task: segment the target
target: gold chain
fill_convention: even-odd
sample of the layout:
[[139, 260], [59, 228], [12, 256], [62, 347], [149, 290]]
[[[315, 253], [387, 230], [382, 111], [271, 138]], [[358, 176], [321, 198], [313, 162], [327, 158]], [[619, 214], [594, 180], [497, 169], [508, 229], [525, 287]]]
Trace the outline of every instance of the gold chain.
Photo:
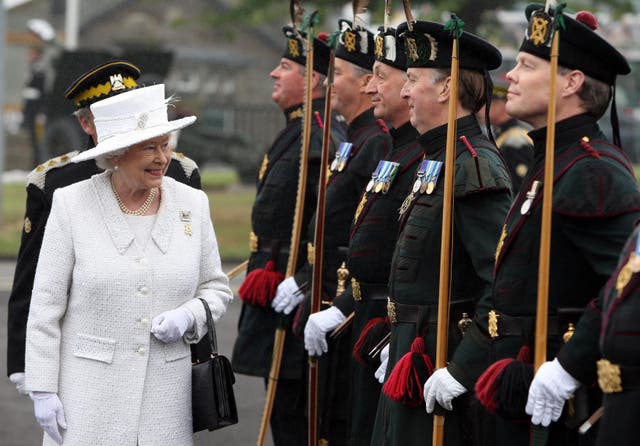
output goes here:
[[151, 188], [147, 198], [140, 208], [136, 210], [131, 210], [126, 207], [117, 191], [113, 181], [113, 176], [111, 180], [112, 189], [115, 195], [118, 204], [122, 212], [128, 215], [141, 216], [145, 215], [156, 196], [157, 192], [157, 188]]

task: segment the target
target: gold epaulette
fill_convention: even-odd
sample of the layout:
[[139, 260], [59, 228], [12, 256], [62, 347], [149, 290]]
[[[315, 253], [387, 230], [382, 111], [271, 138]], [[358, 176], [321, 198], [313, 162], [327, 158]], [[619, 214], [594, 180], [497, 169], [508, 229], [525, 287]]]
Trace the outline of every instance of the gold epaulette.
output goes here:
[[51, 159], [39, 165], [28, 174], [27, 181], [27, 185], [32, 184], [44, 191], [45, 182], [47, 173], [52, 170], [66, 165], [70, 163], [73, 157], [80, 153], [79, 151], [73, 151]]
[[187, 178], [191, 178], [193, 171], [198, 169], [198, 165], [194, 161], [183, 154], [183, 153], [174, 151], [172, 154], [172, 158], [179, 162], [185, 173]]

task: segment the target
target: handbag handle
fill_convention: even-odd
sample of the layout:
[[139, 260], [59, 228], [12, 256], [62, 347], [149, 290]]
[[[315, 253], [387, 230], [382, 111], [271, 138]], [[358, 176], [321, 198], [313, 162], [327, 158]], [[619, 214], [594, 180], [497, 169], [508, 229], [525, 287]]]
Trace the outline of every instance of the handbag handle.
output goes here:
[[213, 319], [211, 313], [210, 308], [206, 300], [202, 298], [197, 298], [204, 304], [207, 321], [208, 334], [209, 342], [211, 353], [211, 357], [218, 355], [217, 345], [217, 341], [214, 323], [213, 324]]

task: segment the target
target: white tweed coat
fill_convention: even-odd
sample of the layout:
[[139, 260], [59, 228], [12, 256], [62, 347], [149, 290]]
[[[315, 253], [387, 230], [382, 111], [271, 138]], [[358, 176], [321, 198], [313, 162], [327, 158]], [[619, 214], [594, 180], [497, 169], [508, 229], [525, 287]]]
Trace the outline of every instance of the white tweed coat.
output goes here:
[[[204, 193], [165, 177], [161, 189], [161, 204], [146, 248], [140, 246], [118, 206], [110, 184], [110, 172], [105, 172], [55, 192], [37, 268], [27, 328], [25, 367], [27, 389], [34, 391], [58, 392], [62, 402], [68, 427], [63, 433], [64, 446], [108, 445], [123, 446], [192, 445], [190, 343], [199, 340], [206, 332], [206, 317], [202, 303], [195, 298], [202, 297], [208, 301], [215, 321], [223, 315], [232, 297], [227, 278], [222, 271], [207, 198]], [[171, 344], [163, 344], [149, 333], [153, 316], [180, 306], [188, 309], [195, 315], [196, 327], [181, 340]], [[55, 445], [46, 433], [43, 444]]]

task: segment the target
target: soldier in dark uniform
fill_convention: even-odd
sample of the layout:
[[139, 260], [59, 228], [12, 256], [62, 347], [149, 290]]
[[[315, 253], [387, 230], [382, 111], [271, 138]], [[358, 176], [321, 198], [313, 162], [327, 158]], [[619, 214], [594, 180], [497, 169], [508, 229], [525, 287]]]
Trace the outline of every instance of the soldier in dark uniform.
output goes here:
[[526, 124], [510, 116], [506, 111], [508, 80], [501, 78], [493, 78], [493, 92], [489, 116], [491, 127], [496, 144], [505, 159], [511, 176], [513, 192], [517, 193], [533, 162], [533, 144], [527, 134], [530, 129]]
[[[346, 20], [339, 20], [340, 35], [335, 53], [335, 72], [331, 107], [344, 117], [347, 124], [346, 140], [342, 142], [330, 167], [326, 193], [324, 247], [322, 268], [323, 300], [328, 303], [335, 297], [337, 285], [337, 270], [345, 260], [349, 239], [349, 229], [362, 192], [379, 160], [383, 158], [391, 147], [391, 140], [384, 122], [376, 120], [370, 96], [366, 94], [365, 88], [372, 75], [371, 71], [374, 61], [373, 33]], [[348, 386], [348, 368], [350, 353], [348, 337], [336, 341], [330, 357], [321, 357], [319, 365], [320, 374], [319, 395], [320, 433], [330, 444], [341, 445], [347, 442], [347, 424], [350, 402], [346, 393], [335, 392], [341, 382]], [[296, 294], [297, 285], [304, 282], [311, 283], [313, 256], [309, 256], [309, 266], [295, 277], [287, 278], [278, 288], [278, 292], [272, 304], [276, 311], [291, 311], [299, 302], [303, 294]], [[322, 320], [316, 320], [319, 326], [339, 324], [345, 318], [340, 311], [323, 313]], [[318, 356], [325, 352], [328, 346], [304, 343], [309, 354]], [[309, 240], [315, 236], [315, 216], [308, 226]]]
[[[270, 74], [274, 81], [272, 99], [284, 112], [286, 124], [264, 156], [257, 178], [257, 193], [252, 211], [251, 252], [248, 271], [268, 268], [268, 262], [276, 272], [285, 272], [288, 261], [298, 182], [302, 139], [302, 127], [306, 56], [301, 38], [290, 26], [283, 28], [287, 41], [287, 46], [278, 65]], [[283, 357], [271, 419], [271, 429], [276, 446], [298, 445], [306, 442], [306, 429], [305, 406], [306, 399], [305, 358], [302, 340], [292, 334], [289, 322], [287, 329]], [[251, 302], [241, 286], [239, 293], [244, 302], [238, 325], [238, 336], [234, 345], [232, 362], [235, 372], [263, 377], [266, 385], [271, 365], [274, 335], [280, 316], [269, 306], [273, 295], [265, 295], [266, 290], [250, 290], [261, 296], [261, 303]], [[316, 206], [323, 131], [321, 125], [323, 121], [325, 89], [322, 85], [328, 62], [328, 47], [317, 38], [314, 41], [314, 70], [311, 87], [313, 102], [313, 113], [310, 140], [306, 190], [302, 220], [303, 228], [308, 226]], [[334, 119], [332, 123], [332, 141], [342, 140], [342, 126]], [[301, 240], [298, 268], [303, 262], [307, 240]]]
[[[464, 313], [472, 315], [476, 302], [489, 293], [493, 258], [501, 227], [511, 200], [509, 174], [497, 149], [482, 133], [475, 116], [490, 94], [486, 89], [490, 69], [496, 69], [501, 63], [501, 53], [487, 42], [469, 33], [463, 33], [459, 40], [460, 88], [458, 98], [450, 98], [452, 39], [443, 24], [417, 21], [410, 32], [405, 22], [396, 31], [404, 40], [407, 56], [407, 80], [401, 92], [410, 107], [410, 123], [420, 132], [419, 140], [424, 156], [400, 210], [400, 232], [392, 259], [389, 283], [388, 314], [391, 324], [391, 337], [388, 363], [383, 391], [380, 396], [371, 445], [416, 445], [432, 444], [433, 416], [425, 412], [421, 389], [432, 368], [431, 363], [435, 356], [443, 198], [443, 179], [449, 100], [457, 100], [457, 138], [455, 159], [452, 243], [451, 296], [449, 346], [452, 350], [462, 337], [455, 326]], [[461, 444], [467, 421], [463, 421], [464, 404], [457, 402], [455, 409], [447, 418], [444, 435], [446, 445]]]
[[[557, 358], [568, 358], [580, 368], [573, 368], [571, 372], [578, 371], [582, 382], [595, 382], [597, 372], [597, 382], [603, 393], [602, 416], [587, 423], [586, 431], [597, 425], [597, 446], [617, 445], [629, 446], [638, 444], [635, 428], [638, 419], [637, 408], [640, 403], [640, 358], [637, 341], [640, 312], [640, 225], [636, 227], [624, 246], [617, 266], [597, 298], [588, 305], [572, 337], [559, 353]], [[531, 387], [529, 402], [533, 404], [541, 400], [539, 392], [547, 392], [545, 406], [548, 410], [546, 417], [542, 414], [542, 424], [548, 425], [551, 420], [557, 419], [553, 414], [556, 402], [560, 412], [564, 404], [574, 391], [561, 385], [566, 381], [570, 387], [580, 384], [569, 372], [559, 372], [550, 361], [540, 368]], [[559, 359], [562, 368], [563, 359]]]
[[620, 446], [632, 446], [638, 442], [635, 431], [638, 418], [637, 409], [640, 403], [640, 356], [638, 346], [638, 321], [640, 317], [640, 239], [640, 226], [637, 226], [625, 246], [617, 268], [603, 289], [600, 300], [602, 312], [594, 312], [595, 317], [602, 320], [602, 331], [590, 329], [588, 333], [593, 337], [599, 337], [600, 352], [603, 357], [597, 361], [599, 385], [604, 394], [603, 401], [604, 413], [599, 423], [599, 431], [596, 445], [601, 446], [615, 445]]
[[[416, 139], [418, 134], [409, 121], [409, 107], [399, 93], [405, 81], [406, 57], [401, 39], [395, 38], [395, 29], [381, 27], [375, 38], [375, 62], [373, 68], [373, 75], [365, 91], [370, 95], [374, 108], [374, 116], [390, 124], [390, 134], [393, 139], [392, 150], [377, 164], [362, 195], [351, 224], [347, 265], [351, 277], [344, 292], [334, 299], [332, 307], [310, 316], [305, 333], [305, 342], [311, 345], [323, 345], [327, 332], [336, 328], [338, 320], [342, 320], [355, 311], [348, 352], [357, 344], [364, 327], [371, 321], [384, 325], [382, 332], [388, 331], [385, 323], [388, 280], [391, 257], [397, 239], [398, 225], [398, 210], [413, 181], [415, 171], [424, 154]], [[369, 358], [370, 347], [361, 347], [361, 351], [355, 354], [359, 360], [352, 359], [349, 363], [351, 378], [349, 386], [329, 390], [349, 396], [351, 410], [348, 437], [348, 444], [366, 446], [370, 444], [375, 414], [381, 386], [373, 375], [380, 361]], [[373, 334], [381, 331], [370, 329], [364, 335], [373, 338], [363, 343], [370, 346], [381, 341]], [[342, 316], [333, 319], [333, 323], [326, 324], [325, 315], [338, 310]]]
[[[71, 164], [70, 159], [79, 152], [75, 151], [52, 159], [36, 167], [28, 176], [26, 209], [23, 229], [8, 310], [7, 372], [11, 380], [22, 394], [24, 378], [24, 359], [26, 326], [35, 271], [44, 233], [45, 225], [50, 212], [53, 194], [56, 189], [86, 179], [102, 171], [93, 160]], [[72, 100], [78, 109], [75, 113], [79, 123], [90, 139], [89, 144], [91, 148], [96, 142], [96, 132], [89, 106], [96, 101], [137, 87], [136, 79], [140, 76], [140, 70], [134, 65], [125, 61], [112, 61], [93, 68], [74, 81], [64, 94], [66, 98]], [[200, 188], [200, 176], [197, 165], [183, 154], [174, 152], [166, 175], [193, 187]]]
[[[559, 67], [557, 75], [553, 204], [549, 280], [548, 357], [553, 358], [563, 344], [562, 338], [570, 323], [575, 324], [586, 304], [595, 297], [616, 266], [618, 255], [634, 223], [640, 215], [640, 193], [629, 161], [619, 148], [607, 141], [596, 123], [609, 106], [616, 75], [629, 73], [630, 69], [624, 57], [596, 33], [597, 21], [591, 13], [581, 12], [574, 19], [564, 15], [564, 27], [560, 27]], [[550, 66], [550, 51], [544, 39], [544, 29], [552, 26], [540, 5], [529, 5], [526, 12], [529, 28], [517, 58], [517, 66], [506, 75], [510, 81], [507, 110], [510, 114], [532, 125], [534, 129], [529, 135], [534, 143], [534, 163], [507, 217], [497, 249], [492, 295], [480, 302], [476, 319], [447, 367], [435, 372], [425, 388], [425, 393], [442, 404], [467, 391], [472, 391], [480, 375], [495, 361], [505, 358], [515, 358], [518, 353], [533, 347], [537, 294], [540, 235]], [[532, 423], [546, 425], [560, 417], [565, 399], [576, 390], [581, 382], [588, 387], [594, 380], [597, 355], [597, 334], [592, 342], [581, 343], [582, 337], [577, 330], [555, 360], [544, 364], [539, 370], [540, 378], [531, 385], [527, 407]], [[498, 444], [529, 445], [530, 430], [523, 399], [518, 408], [506, 405], [501, 413], [515, 418], [510, 421], [495, 415], [485, 423], [495, 425]], [[575, 399], [575, 418], [551, 424], [549, 444], [589, 444], [589, 438], [578, 439], [575, 427], [580, 421], [580, 403]], [[584, 325], [595, 319], [592, 311], [585, 313]], [[582, 360], [591, 346], [595, 352], [590, 360]], [[521, 392], [526, 399], [526, 391], [505, 387], [512, 395]], [[587, 335], [599, 333], [597, 327], [591, 334], [588, 329], [581, 332]]]

